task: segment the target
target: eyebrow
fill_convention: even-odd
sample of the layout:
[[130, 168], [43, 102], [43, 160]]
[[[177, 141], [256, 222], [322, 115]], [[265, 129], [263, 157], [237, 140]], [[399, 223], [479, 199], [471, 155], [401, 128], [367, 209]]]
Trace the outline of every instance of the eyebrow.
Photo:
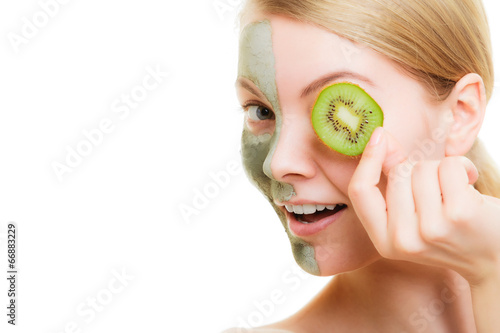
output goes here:
[[[365, 82], [370, 85], [374, 86], [374, 83], [369, 79], [359, 74], [349, 71], [343, 71], [339, 72], [335, 72], [327, 74], [317, 79], [308, 85], [303, 89], [300, 97], [303, 98], [309, 95], [315, 91], [325, 86], [330, 82], [337, 80], [341, 78], [353, 78]], [[256, 89], [242, 78], [238, 78], [235, 83], [235, 86], [243, 88], [247, 90], [256, 96], [262, 99], [266, 99], [260, 90]]]
[[238, 78], [235, 83], [235, 86], [243, 88], [247, 90], [256, 96], [264, 100], [268, 100], [267, 99], [260, 90], [256, 89], [246, 81], [242, 78]]
[[374, 85], [371, 80], [359, 74], [353, 72], [347, 71], [338, 72], [330, 73], [326, 75], [319, 78], [308, 85], [303, 89], [301, 95], [301, 99], [307, 96], [313, 92], [325, 86], [330, 82], [337, 80], [341, 78], [353, 78], [365, 82], [370, 85]]

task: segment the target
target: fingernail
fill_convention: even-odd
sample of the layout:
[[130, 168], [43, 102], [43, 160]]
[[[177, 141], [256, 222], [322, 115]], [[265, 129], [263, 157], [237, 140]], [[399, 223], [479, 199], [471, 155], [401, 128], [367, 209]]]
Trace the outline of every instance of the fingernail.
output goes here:
[[370, 146], [374, 146], [378, 144], [380, 142], [383, 132], [383, 128], [381, 127], [377, 127], [372, 134], [369, 144]]

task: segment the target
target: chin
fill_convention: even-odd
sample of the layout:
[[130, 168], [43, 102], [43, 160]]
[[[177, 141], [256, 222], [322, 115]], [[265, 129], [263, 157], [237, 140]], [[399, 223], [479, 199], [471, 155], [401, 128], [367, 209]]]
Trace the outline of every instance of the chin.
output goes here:
[[307, 241], [293, 234], [288, 227], [287, 214], [278, 206], [272, 204], [288, 236], [294, 258], [298, 265], [305, 271], [316, 276], [330, 276], [342, 273], [353, 271], [366, 266], [380, 259], [379, 255], [362, 226], [357, 231], [352, 230], [359, 236], [340, 242], [330, 235], [327, 229], [321, 235], [317, 235], [314, 241]]
[[377, 261], [381, 258], [371, 242], [365, 243], [358, 243], [337, 245], [337, 244], [316, 245], [308, 243], [301, 239], [295, 237], [290, 239], [294, 257], [298, 265], [305, 271], [316, 276], [332, 276], [337, 274], [350, 272], [367, 266]]
[[367, 257], [363, 256], [361, 259], [360, 257], [354, 258], [347, 256], [341, 257], [337, 256], [333, 256], [324, 260], [317, 260], [320, 273], [319, 276], [331, 276], [343, 273], [347, 273], [366, 267], [380, 259], [380, 255], [373, 255], [375, 256]]
[[296, 262], [304, 271], [316, 276], [329, 276], [352, 271], [365, 267], [375, 262], [381, 258], [366, 232], [359, 222], [357, 223], [347, 216], [346, 217], [351, 225], [356, 225], [356, 228], [337, 228], [333, 225], [317, 234], [309, 236], [306, 240], [294, 234], [288, 227], [288, 220], [291, 217], [277, 207], [274, 207], [286, 231], [290, 241], [293, 255]]

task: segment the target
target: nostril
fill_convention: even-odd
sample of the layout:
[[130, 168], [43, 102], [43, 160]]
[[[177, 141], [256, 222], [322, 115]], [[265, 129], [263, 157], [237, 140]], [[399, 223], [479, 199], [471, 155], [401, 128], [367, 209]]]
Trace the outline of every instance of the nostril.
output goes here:
[[285, 182], [289, 181], [291, 177], [299, 177], [312, 178], [316, 173], [314, 161], [310, 155], [312, 151], [304, 147], [297, 147], [291, 146], [287, 147], [279, 146], [273, 152], [269, 154], [264, 163], [264, 172], [269, 174], [274, 179]]

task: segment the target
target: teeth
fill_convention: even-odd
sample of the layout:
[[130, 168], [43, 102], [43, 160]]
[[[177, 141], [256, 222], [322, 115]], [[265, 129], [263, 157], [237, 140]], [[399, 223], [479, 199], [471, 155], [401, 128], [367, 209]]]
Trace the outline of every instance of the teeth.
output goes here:
[[298, 206], [293, 206], [293, 210], [295, 214], [303, 214], [303, 212], [304, 210], [302, 205], [296, 205]]
[[286, 210], [291, 213], [300, 214], [312, 214], [318, 211], [322, 211], [326, 209], [330, 210], [334, 210], [335, 209], [337, 205], [318, 205], [307, 204], [303, 205], [285, 205]]
[[316, 205], [308, 204], [304, 205], [303, 206], [303, 214], [312, 214], [316, 212]]

